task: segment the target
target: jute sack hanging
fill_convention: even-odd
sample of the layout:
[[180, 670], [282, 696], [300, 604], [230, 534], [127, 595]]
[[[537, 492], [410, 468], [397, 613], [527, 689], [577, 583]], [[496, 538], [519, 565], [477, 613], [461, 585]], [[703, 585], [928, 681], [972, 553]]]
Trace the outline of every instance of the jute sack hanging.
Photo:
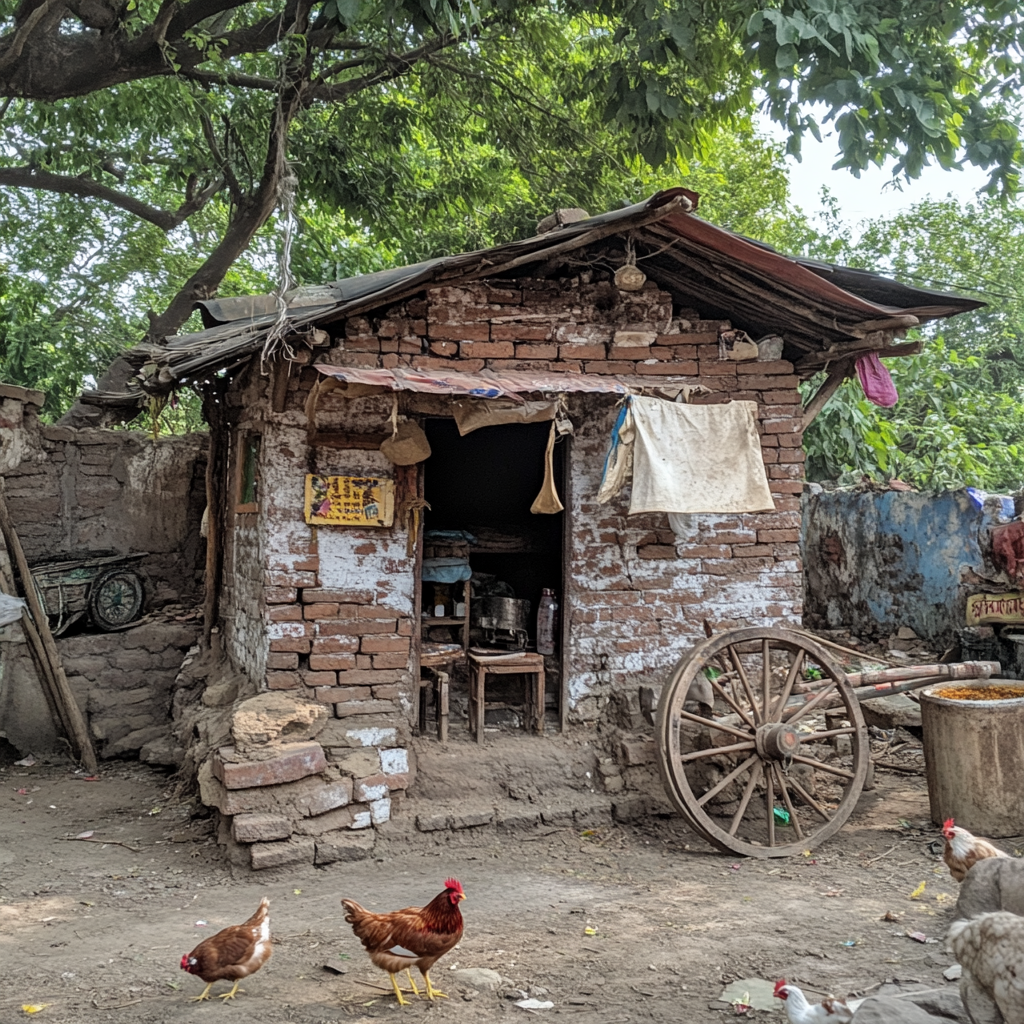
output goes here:
[[398, 401], [395, 395], [391, 419], [393, 431], [392, 436], [380, 444], [380, 450], [393, 464], [401, 466], [417, 464], [431, 456], [431, 448], [424, 432], [417, 422], [408, 420], [398, 423]]

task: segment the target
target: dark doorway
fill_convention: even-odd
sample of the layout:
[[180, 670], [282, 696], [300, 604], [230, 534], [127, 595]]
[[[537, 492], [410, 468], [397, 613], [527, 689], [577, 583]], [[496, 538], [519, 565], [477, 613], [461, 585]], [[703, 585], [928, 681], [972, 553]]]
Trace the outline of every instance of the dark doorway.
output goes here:
[[[543, 588], [552, 588], [560, 602], [563, 589], [563, 537], [565, 513], [535, 514], [529, 510], [541, 489], [544, 477], [544, 459], [551, 423], [483, 427], [462, 438], [453, 419], [428, 419], [424, 426], [432, 451], [424, 470], [424, 495], [431, 508], [425, 512], [425, 530], [465, 530], [477, 538], [470, 548], [470, 564], [475, 576], [484, 573], [508, 585], [514, 597], [530, 601], [529, 649], [536, 650], [536, 615]], [[554, 478], [560, 498], [565, 502], [565, 442], [559, 442], [554, 448]], [[560, 692], [560, 644], [554, 656], [548, 657], [548, 702]]]

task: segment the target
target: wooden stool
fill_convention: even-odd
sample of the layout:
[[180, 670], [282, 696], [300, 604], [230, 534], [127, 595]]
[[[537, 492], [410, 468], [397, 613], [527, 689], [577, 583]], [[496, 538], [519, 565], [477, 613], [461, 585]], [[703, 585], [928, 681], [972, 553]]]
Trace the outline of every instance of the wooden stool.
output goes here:
[[454, 668], [455, 663], [464, 657], [464, 653], [460, 651], [453, 653], [449, 651], [431, 651], [429, 645], [425, 645], [420, 660], [420, 669], [428, 672], [431, 678], [420, 678], [419, 719], [420, 735], [426, 735], [426, 705], [423, 692], [424, 688], [433, 687], [436, 717], [437, 738], [442, 743], [447, 742], [449, 715], [449, 691], [450, 675]]
[[543, 655], [523, 652], [491, 656], [468, 653], [471, 671], [469, 713], [471, 732], [475, 732], [478, 743], [483, 743], [485, 714], [487, 707], [505, 707], [506, 705], [487, 704], [485, 697], [486, 680], [488, 675], [507, 675], [518, 674], [535, 676], [535, 684], [532, 688], [527, 684], [524, 706], [529, 713], [531, 709], [537, 734], [543, 734], [545, 702], [545, 675]]

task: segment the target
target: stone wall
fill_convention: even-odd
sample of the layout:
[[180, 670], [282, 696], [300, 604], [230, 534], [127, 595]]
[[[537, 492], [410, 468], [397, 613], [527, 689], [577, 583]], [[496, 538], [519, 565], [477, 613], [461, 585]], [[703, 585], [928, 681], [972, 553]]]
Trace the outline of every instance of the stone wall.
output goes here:
[[[57, 641], [67, 675], [88, 722], [101, 758], [132, 754], [155, 742], [148, 754], [153, 761], [166, 757], [169, 714], [171, 685], [184, 654], [198, 634], [197, 618], [190, 610], [201, 597], [205, 543], [199, 532], [205, 501], [206, 436], [198, 434], [154, 440], [141, 432], [55, 427], [40, 423], [37, 414], [43, 395], [0, 384], [0, 472], [9, 509], [29, 562], [97, 553], [148, 553], [139, 568], [146, 581], [146, 612], [154, 616], [136, 627], [110, 634], [79, 632], [79, 626]], [[0, 630], [0, 734], [24, 753], [62, 750], [18, 623]]]

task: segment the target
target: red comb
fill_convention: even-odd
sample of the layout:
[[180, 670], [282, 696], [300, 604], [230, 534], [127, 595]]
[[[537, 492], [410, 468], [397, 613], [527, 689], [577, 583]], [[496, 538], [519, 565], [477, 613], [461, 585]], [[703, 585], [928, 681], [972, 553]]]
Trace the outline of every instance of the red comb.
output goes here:
[[786, 986], [786, 981], [783, 977], [775, 983], [774, 994], [777, 995], [782, 988]]
[[444, 883], [446, 889], [449, 889], [461, 894], [463, 893], [463, 889], [459, 881], [453, 878], [447, 878]]
[[943, 824], [943, 829], [950, 829], [954, 827], [954, 820], [952, 817], [945, 820]]

